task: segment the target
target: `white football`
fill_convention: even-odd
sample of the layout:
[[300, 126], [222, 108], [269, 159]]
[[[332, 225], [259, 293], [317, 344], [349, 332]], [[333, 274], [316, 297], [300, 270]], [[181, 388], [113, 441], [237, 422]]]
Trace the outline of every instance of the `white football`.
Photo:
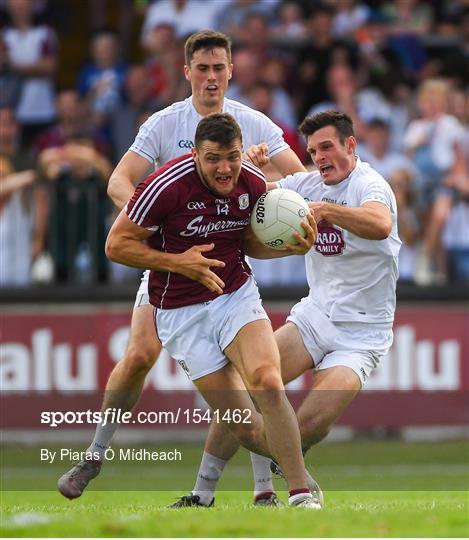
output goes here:
[[262, 243], [271, 248], [279, 250], [284, 250], [287, 243], [292, 244], [298, 244], [297, 240], [293, 237], [294, 232], [299, 232], [304, 238], [306, 234], [300, 223], [304, 220], [309, 211], [308, 203], [297, 193], [289, 189], [275, 189], [261, 195], [255, 205], [251, 217], [251, 226], [256, 236]]

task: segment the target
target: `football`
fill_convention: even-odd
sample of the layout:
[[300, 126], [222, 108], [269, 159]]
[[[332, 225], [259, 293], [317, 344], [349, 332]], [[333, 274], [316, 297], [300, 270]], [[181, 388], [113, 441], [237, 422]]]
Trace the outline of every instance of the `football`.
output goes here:
[[261, 195], [254, 207], [251, 217], [251, 226], [256, 236], [262, 243], [271, 248], [279, 250], [284, 250], [287, 243], [292, 244], [298, 244], [297, 240], [293, 237], [294, 232], [299, 232], [303, 237], [307, 235], [301, 224], [309, 211], [308, 203], [297, 193], [289, 189], [275, 189]]

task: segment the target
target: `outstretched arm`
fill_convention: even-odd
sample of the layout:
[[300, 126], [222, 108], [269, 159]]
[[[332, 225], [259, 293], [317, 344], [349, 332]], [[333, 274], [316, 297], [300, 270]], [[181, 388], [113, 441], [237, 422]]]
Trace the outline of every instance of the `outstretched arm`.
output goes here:
[[219, 294], [223, 294], [224, 282], [209, 268], [214, 267], [224, 267], [225, 263], [219, 260], [205, 258], [203, 253], [213, 250], [214, 244], [193, 246], [188, 250], [179, 254], [158, 251], [148, 246], [144, 241], [154, 233], [137, 225], [130, 220], [124, 211], [121, 211], [113, 225], [108, 235], [105, 248], [107, 257], [112, 260], [128, 266], [165, 272], [175, 272], [200, 283], [210, 290]]

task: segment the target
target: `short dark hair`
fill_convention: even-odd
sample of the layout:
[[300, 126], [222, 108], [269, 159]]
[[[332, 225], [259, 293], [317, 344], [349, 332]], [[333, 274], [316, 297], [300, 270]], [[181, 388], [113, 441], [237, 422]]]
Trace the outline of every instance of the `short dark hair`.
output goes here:
[[212, 50], [215, 48], [222, 48], [226, 51], [229, 63], [231, 60], [231, 39], [223, 33], [210, 30], [207, 30], [195, 33], [188, 37], [185, 43], [184, 51], [185, 53], [185, 64], [189, 66], [193, 56], [198, 50]]
[[234, 117], [227, 113], [214, 113], [208, 115], [199, 122], [196, 130], [194, 142], [196, 148], [200, 148], [201, 143], [204, 141], [210, 141], [219, 143], [223, 147], [228, 147], [235, 139], [239, 139], [242, 143], [242, 136], [241, 129]]
[[331, 126], [335, 127], [338, 133], [341, 144], [344, 144], [346, 138], [350, 136], [354, 136], [353, 122], [349, 115], [338, 111], [329, 110], [327, 111], [321, 112], [311, 116], [308, 116], [304, 119], [299, 128], [300, 132], [306, 137], [311, 135], [320, 129], [327, 126]]

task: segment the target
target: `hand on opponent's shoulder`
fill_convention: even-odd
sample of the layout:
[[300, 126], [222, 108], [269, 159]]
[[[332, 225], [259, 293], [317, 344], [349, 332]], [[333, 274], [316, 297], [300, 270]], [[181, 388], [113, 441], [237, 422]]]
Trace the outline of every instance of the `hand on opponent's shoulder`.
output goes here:
[[262, 168], [270, 162], [270, 159], [268, 155], [269, 151], [267, 143], [262, 143], [257, 145], [255, 144], [250, 146], [243, 154], [243, 159], [249, 161], [259, 168]]

